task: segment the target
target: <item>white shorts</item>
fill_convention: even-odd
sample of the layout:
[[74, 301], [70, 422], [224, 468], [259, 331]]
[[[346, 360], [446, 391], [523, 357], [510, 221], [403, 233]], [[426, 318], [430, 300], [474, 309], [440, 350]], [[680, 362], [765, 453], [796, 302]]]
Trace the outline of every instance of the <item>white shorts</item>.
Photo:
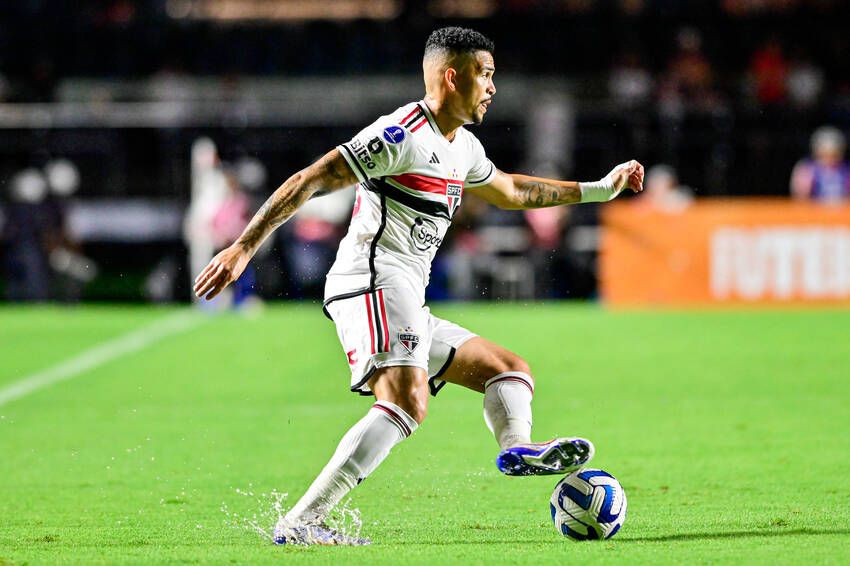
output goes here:
[[419, 303], [415, 293], [402, 287], [386, 287], [375, 291], [330, 299], [325, 305], [325, 312], [336, 324], [337, 332], [351, 371], [351, 391], [366, 395], [372, 394], [367, 383], [376, 369], [394, 366], [409, 366], [420, 367], [428, 372], [430, 392], [434, 396], [446, 383], [438, 378], [449, 368], [457, 348], [476, 335], [464, 328], [432, 315], [428, 307]]

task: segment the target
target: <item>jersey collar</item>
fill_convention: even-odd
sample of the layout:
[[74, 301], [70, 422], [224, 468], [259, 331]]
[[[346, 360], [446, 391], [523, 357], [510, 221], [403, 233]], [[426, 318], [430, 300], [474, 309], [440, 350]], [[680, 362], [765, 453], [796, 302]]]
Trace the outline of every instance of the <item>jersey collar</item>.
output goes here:
[[437, 135], [443, 139], [448, 142], [444, 135], [441, 131], [437, 123], [432, 114], [430, 109], [423, 99], [416, 103], [423, 111], [427, 119], [429, 124], [432, 129]]

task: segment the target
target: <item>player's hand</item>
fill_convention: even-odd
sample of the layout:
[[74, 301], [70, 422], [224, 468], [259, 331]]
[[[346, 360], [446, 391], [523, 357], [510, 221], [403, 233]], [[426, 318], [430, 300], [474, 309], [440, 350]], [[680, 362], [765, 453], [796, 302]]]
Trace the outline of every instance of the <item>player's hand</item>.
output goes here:
[[637, 160], [632, 160], [618, 165], [605, 177], [611, 180], [617, 192], [628, 189], [636, 193], [643, 191], [644, 167]]
[[197, 297], [210, 300], [220, 293], [228, 285], [239, 278], [252, 256], [244, 251], [241, 247], [234, 244], [218, 253], [197, 277], [193, 289]]

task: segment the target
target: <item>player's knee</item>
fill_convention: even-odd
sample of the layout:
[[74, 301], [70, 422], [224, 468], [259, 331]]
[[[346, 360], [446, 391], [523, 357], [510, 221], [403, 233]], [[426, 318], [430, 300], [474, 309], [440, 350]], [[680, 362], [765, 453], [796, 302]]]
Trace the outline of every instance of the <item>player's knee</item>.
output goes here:
[[531, 375], [531, 371], [530, 367], [526, 361], [522, 358], [514, 354], [513, 360], [511, 360], [511, 367], [513, 368], [507, 371], [512, 371], [524, 373], [530, 376]]
[[429, 399], [427, 385], [424, 388], [420, 387], [412, 387], [407, 390], [405, 395], [401, 396], [395, 403], [400, 407], [412, 418], [419, 424], [423, 422], [427, 416], [428, 402]]
[[492, 363], [491, 371], [493, 375], [509, 372], [520, 372], [531, 376], [531, 369], [525, 360], [512, 352], [506, 350], [496, 355]]
[[422, 399], [416, 398], [412, 404], [411, 409], [409, 413], [414, 420], [419, 424], [423, 422], [427, 416], [427, 399]]
[[370, 386], [378, 399], [388, 401], [398, 406], [420, 425], [426, 417], [429, 397], [429, 390], [426, 372], [420, 368], [392, 367], [377, 371], [375, 376], [370, 382]]

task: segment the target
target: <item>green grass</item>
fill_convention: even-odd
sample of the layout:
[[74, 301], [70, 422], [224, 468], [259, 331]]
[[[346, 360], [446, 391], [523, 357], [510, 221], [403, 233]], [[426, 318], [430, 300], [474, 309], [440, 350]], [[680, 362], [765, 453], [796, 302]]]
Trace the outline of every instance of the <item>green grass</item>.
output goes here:
[[[388, 563], [715, 563], [719, 562], [846, 563], [850, 560], [850, 311], [612, 313], [582, 305], [484, 305], [437, 305], [434, 310], [524, 355], [536, 373], [535, 436], [586, 435], [597, 443], [596, 465], [619, 477], [629, 496], [629, 515], [623, 530], [609, 542], [572, 543], [559, 536], [548, 519], [548, 500], [555, 478], [503, 478], [492, 464], [497, 448], [482, 421], [480, 395], [449, 385], [431, 403], [429, 420], [353, 493], [351, 506], [360, 508], [372, 546], [363, 548], [277, 548], [243, 527], [247, 516], [268, 511], [268, 492], [275, 489], [298, 497], [328, 459], [342, 433], [368, 409], [368, 400], [348, 393], [347, 367], [333, 328], [316, 306], [276, 306], [252, 320], [229, 314], [0, 407], [0, 564], [239, 563], [317, 562]], [[70, 309], [0, 308], [0, 388], [167, 314], [165, 309], [98, 307]]]

